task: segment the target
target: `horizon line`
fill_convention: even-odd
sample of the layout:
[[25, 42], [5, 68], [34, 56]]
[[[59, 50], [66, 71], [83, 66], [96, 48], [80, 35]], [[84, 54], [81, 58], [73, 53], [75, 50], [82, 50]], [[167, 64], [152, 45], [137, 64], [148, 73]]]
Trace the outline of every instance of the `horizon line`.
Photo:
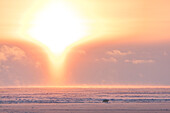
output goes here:
[[70, 85], [67, 85], [63, 86], [0, 86], [0, 88], [170, 88], [170, 84], [169, 86], [167, 85], [72, 85], [68, 86]]

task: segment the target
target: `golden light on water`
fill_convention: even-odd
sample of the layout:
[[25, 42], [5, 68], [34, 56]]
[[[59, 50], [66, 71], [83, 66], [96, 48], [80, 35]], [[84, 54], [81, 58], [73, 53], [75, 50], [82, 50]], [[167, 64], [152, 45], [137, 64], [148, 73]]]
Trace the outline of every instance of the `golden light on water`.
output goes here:
[[52, 2], [48, 4], [45, 7], [37, 13], [33, 19], [29, 28], [27, 32], [30, 36], [44, 44], [53, 52], [56, 54], [62, 53], [65, 49], [68, 46], [84, 37], [86, 34], [87, 36], [87, 29], [84, 23], [83, 24], [83, 19], [81, 19], [78, 15], [75, 10], [74, 10], [65, 3], [63, 2]]

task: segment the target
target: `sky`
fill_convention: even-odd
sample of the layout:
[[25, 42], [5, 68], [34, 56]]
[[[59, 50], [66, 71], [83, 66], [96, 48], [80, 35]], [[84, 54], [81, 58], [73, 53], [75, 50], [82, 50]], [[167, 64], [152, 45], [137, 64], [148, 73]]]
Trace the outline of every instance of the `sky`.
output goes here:
[[170, 62], [170, 31], [170, 13], [169, 0], [80, 0], [0, 0], [0, 82], [0, 86], [58, 86], [95, 85], [140, 85], [169, 86], [170, 84], [169, 76], [170, 72], [169, 68]]

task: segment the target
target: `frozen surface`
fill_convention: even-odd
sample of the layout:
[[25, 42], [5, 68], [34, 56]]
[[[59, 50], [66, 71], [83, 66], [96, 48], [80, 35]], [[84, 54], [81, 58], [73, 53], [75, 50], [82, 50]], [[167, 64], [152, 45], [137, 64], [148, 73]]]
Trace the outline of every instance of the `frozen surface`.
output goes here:
[[123, 89], [113, 88], [107, 88], [103, 89], [101, 88], [70, 88], [0, 88], [0, 104], [6, 104], [27, 103], [101, 103], [103, 99], [109, 99], [109, 103], [170, 103], [170, 88], [150, 88], [146, 89], [142, 88], [134, 88], [126, 89], [128, 88]]
[[1, 104], [0, 107], [0, 113], [170, 113], [170, 104], [168, 103], [149, 103], [151, 104], [145, 103], [108, 103], [110, 104], [102, 103], [47, 103], [45, 104]]
[[[139, 113], [170, 113], [170, 88], [150, 88], [146, 89], [142, 88], [132, 88], [128, 89], [116, 88], [0, 88], [0, 113], [134, 113], [138, 112]], [[109, 103], [102, 103], [102, 99], [109, 99]]]

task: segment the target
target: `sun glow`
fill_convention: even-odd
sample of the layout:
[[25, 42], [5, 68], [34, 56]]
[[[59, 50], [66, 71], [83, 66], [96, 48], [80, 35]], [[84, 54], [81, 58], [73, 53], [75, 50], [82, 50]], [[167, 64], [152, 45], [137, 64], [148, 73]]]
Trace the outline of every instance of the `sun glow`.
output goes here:
[[28, 31], [28, 34], [32, 37], [38, 41], [42, 42], [44, 44], [53, 52], [57, 54], [62, 53], [65, 49], [67, 47], [73, 43], [79, 40], [85, 36], [86, 34], [87, 36], [85, 24], [84, 26], [83, 21], [77, 14], [76, 16], [76, 11], [72, 9], [65, 3], [58, 2], [54, 2], [49, 4], [45, 7], [41, 11], [36, 14], [31, 24], [31, 26]]

